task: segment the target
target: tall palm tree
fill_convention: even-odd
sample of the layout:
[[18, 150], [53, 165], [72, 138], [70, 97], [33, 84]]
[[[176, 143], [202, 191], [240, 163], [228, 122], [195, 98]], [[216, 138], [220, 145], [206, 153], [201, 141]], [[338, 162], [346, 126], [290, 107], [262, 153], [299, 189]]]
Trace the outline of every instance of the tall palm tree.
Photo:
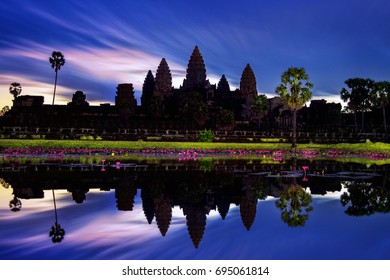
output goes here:
[[312, 94], [311, 89], [313, 86], [309, 81], [308, 82], [309, 78], [304, 68], [291, 67], [282, 74], [281, 79], [281, 84], [277, 86], [275, 90], [280, 96], [282, 102], [292, 111], [293, 117], [293, 131], [292, 148], [296, 148], [296, 125], [297, 111], [301, 109], [311, 98]]
[[20, 94], [22, 90], [22, 88], [21, 84], [17, 82], [14, 82], [10, 84], [9, 90], [10, 94], [12, 94], [14, 97], [15, 100]]
[[54, 105], [55, 97], [57, 82], [58, 72], [60, 69], [65, 63], [64, 55], [60, 52], [58, 51], [54, 51], [53, 50], [52, 55], [49, 59], [51, 66], [54, 69], [55, 73], [55, 81], [53, 97], [52, 105]]
[[382, 81], [380, 82], [375, 82], [373, 87], [372, 98], [374, 102], [377, 107], [382, 108], [383, 112], [383, 119], [385, 138], [387, 141], [388, 137], [387, 125], [386, 116], [386, 107], [389, 105], [390, 101], [390, 82], [388, 81]]

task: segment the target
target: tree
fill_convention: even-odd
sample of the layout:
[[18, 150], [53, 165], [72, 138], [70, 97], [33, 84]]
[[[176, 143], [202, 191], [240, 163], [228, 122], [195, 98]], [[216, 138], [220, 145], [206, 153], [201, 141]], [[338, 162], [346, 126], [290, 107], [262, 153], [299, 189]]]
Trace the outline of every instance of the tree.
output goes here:
[[388, 135], [386, 117], [386, 107], [389, 105], [390, 101], [390, 82], [388, 81], [383, 81], [379, 82], [375, 82], [373, 86], [372, 96], [373, 102], [378, 108], [382, 108], [383, 114], [383, 120], [385, 137], [386, 141], [388, 139]]
[[346, 207], [345, 213], [352, 216], [368, 216], [378, 212], [381, 213], [388, 213], [390, 210], [390, 193], [388, 188], [375, 185], [371, 182], [366, 182], [355, 181], [351, 182], [345, 182], [349, 192], [345, 192], [341, 195], [340, 200], [343, 207]]
[[266, 96], [266, 95], [261, 94], [259, 95], [255, 95], [254, 99], [251, 105], [251, 111], [252, 119], [254, 119], [258, 121], [258, 127], [260, 127], [261, 118], [262, 118], [269, 109], [270, 105], [267, 97]]
[[21, 200], [19, 199], [15, 196], [14, 197], [9, 203], [10, 210], [13, 212], [17, 212], [21, 210], [22, 206]]
[[14, 100], [15, 99], [21, 94], [22, 88], [21, 84], [17, 82], [14, 82], [10, 84], [9, 90], [10, 94], [11, 94], [14, 96]]
[[192, 122], [192, 128], [194, 128], [195, 123], [200, 127], [204, 124], [206, 120], [208, 115], [208, 111], [207, 104], [203, 101], [200, 93], [196, 91], [189, 91], [191, 92], [186, 92], [182, 94], [180, 98], [180, 102], [179, 111], [182, 117], [188, 122]]
[[235, 124], [235, 120], [233, 111], [225, 109], [223, 109], [218, 113], [217, 118], [217, 128], [221, 130], [229, 130], [233, 129]]
[[292, 148], [296, 148], [296, 125], [297, 111], [301, 109], [311, 98], [312, 94], [311, 89], [313, 86], [309, 81], [308, 82], [309, 78], [304, 68], [291, 67], [282, 74], [281, 79], [281, 84], [277, 86], [275, 90], [280, 96], [282, 102], [292, 111], [293, 117], [293, 131]]
[[282, 211], [281, 216], [284, 222], [286, 222], [289, 226], [294, 227], [299, 226], [303, 226], [308, 218], [309, 214], [307, 214], [313, 210], [313, 208], [311, 205], [312, 199], [311, 195], [306, 192], [300, 185], [294, 183], [289, 186], [287, 190], [281, 194], [280, 198], [276, 202], [276, 206]]
[[366, 131], [365, 130], [364, 113], [370, 109], [372, 105], [370, 96], [373, 89], [374, 81], [370, 79], [358, 78], [352, 78], [345, 81], [345, 83], [349, 89], [343, 88], [340, 93], [341, 98], [344, 102], [348, 102], [348, 106], [354, 111], [355, 123], [355, 132], [359, 131], [358, 130], [356, 113], [359, 109], [362, 113], [362, 132]]
[[10, 110], [9, 106], [4, 106], [0, 111], [0, 117], [5, 115], [6, 113], [6, 112], [10, 111]]
[[54, 105], [56, 90], [57, 82], [58, 72], [60, 69], [65, 63], [64, 55], [60, 52], [56, 51], [54, 51], [53, 50], [52, 55], [49, 59], [51, 66], [54, 69], [55, 73], [55, 83], [54, 88], [52, 105]]

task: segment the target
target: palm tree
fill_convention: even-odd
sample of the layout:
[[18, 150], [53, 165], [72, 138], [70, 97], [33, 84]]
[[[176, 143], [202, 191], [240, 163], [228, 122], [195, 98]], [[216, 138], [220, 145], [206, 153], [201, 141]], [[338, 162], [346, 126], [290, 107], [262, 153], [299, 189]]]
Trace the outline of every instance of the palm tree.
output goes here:
[[22, 88], [21, 84], [17, 82], [14, 82], [10, 84], [9, 90], [10, 94], [12, 94], [14, 97], [15, 100], [20, 94], [22, 90]]
[[287, 190], [282, 193], [280, 197], [276, 202], [276, 206], [282, 211], [281, 214], [283, 221], [292, 227], [300, 226], [304, 226], [307, 219], [308, 219], [309, 215], [308, 213], [314, 209], [311, 205], [312, 199], [311, 195], [306, 192], [301, 186], [293, 182], [288, 188]]
[[60, 52], [58, 51], [54, 51], [53, 50], [52, 55], [49, 59], [49, 61], [51, 65], [55, 72], [55, 81], [53, 97], [52, 105], [54, 105], [56, 89], [58, 72], [60, 69], [65, 63], [64, 55]]
[[15, 196], [14, 197], [9, 203], [10, 210], [13, 212], [17, 212], [21, 210], [22, 206], [21, 200], [19, 199]]
[[297, 111], [301, 109], [311, 98], [312, 94], [310, 89], [314, 86], [308, 81], [309, 79], [304, 68], [291, 67], [282, 74], [281, 79], [281, 84], [277, 86], [275, 90], [280, 96], [282, 102], [292, 111], [293, 117], [293, 131], [292, 148], [296, 148], [296, 125]]
[[382, 108], [383, 112], [383, 120], [385, 137], [386, 141], [388, 139], [388, 135], [386, 117], [386, 106], [388, 106], [390, 102], [390, 82], [388, 81], [382, 81], [380, 82], [375, 82], [373, 88], [372, 97], [373, 101], [377, 107]]
[[352, 78], [345, 81], [345, 83], [350, 89], [343, 88], [340, 93], [341, 98], [344, 102], [348, 102], [348, 106], [354, 111], [355, 121], [355, 131], [357, 132], [358, 126], [357, 128], [356, 114], [359, 109], [362, 113], [362, 133], [365, 129], [364, 113], [370, 109], [372, 105], [371, 104], [371, 100], [370, 95], [372, 92], [374, 81], [370, 79], [358, 78]]
[[65, 231], [58, 222], [58, 220], [56, 204], [54, 189], [52, 189], [53, 200], [55, 213], [55, 223], [51, 228], [49, 234], [49, 238], [50, 236], [53, 243], [57, 243], [61, 242], [64, 238], [65, 234]]

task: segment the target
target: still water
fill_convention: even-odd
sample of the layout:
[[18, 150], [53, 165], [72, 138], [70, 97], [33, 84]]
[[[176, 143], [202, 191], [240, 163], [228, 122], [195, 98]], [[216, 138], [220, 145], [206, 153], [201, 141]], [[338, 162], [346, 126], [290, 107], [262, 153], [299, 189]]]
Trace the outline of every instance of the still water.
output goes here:
[[197, 161], [159, 160], [154, 159], [120, 163], [40, 162], [25, 164], [2, 164], [0, 174], [0, 259], [276, 259], [390, 259], [390, 201], [389, 166], [368, 166], [340, 163], [335, 161], [293, 160], [269, 164], [254, 160], [237, 160], [205, 159]]

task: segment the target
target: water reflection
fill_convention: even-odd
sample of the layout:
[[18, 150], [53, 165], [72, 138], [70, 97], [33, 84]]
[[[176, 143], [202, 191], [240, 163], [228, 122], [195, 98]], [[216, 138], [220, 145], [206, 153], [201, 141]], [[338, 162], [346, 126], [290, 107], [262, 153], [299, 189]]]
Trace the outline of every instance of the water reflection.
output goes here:
[[[45, 190], [52, 190], [55, 222], [48, 233], [54, 244], [64, 240], [65, 231], [60, 224], [57, 209], [55, 190], [66, 190], [76, 205], [88, 201], [88, 195], [91, 190], [98, 190], [102, 192], [112, 191], [115, 195], [115, 208], [121, 212], [134, 210], [136, 196], [140, 195], [145, 225], [152, 225], [154, 221], [162, 237], [169, 235], [173, 219], [173, 209], [179, 206], [184, 216], [189, 238], [195, 248], [200, 247], [206, 228], [208, 216], [213, 212], [217, 213], [224, 222], [233, 204], [238, 206], [242, 226], [249, 232], [258, 214], [257, 209], [258, 204], [270, 197], [276, 198], [275, 206], [280, 210], [280, 221], [290, 227], [302, 227], [307, 224], [314, 209], [312, 195], [324, 195], [330, 192], [344, 191], [339, 200], [346, 214], [356, 216], [371, 215], [377, 212], [384, 213], [390, 211], [389, 199], [388, 166], [378, 166], [370, 169], [357, 165], [343, 165], [340, 171], [328, 162], [317, 163], [293, 161], [285, 165], [248, 163], [242, 164], [235, 162], [230, 163], [209, 160], [200, 162], [179, 163], [173, 161], [161, 163], [129, 163], [113, 164], [105, 163], [103, 173], [101, 166], [74, 164], [53, 165], [47, 164], [19, 166], [15, 168], [2, 168], [0, 183], [5, 188], [11, 188], [13, 197], [9, 205], [12, 211], [20, 211], [22, 207], [21, 199], [43, 199]], [[260, 215], [266, 216], [267, 212]]]
[[55, 222], [53, 226], [51, 228], [49, 234], [49, 238], [50, 236], [53, 243], [57, 243], [61, 242], [64, 238], [65, 234], [65, 231], [61, 226], [58, 221], [57, 207], [56, 205], [55, 192], [53, 188], [52, 191], [53, 201], [55, 217]]
[[[304, 226], [309, 216], [309, 212], [313, 210], [313, 208], [311, 205], [312, 199], [311, 195], [306, 192], [303, 187], [295, 182], [288, 186], [287, 190], [282, 193], [279, 198], [276, 202], [276, 206], [281, 210], [281, 217], [284, 222], [293, 227], [298, 226]], [[304, 176], [303, 180], [307, 180], [306, 176]]]

